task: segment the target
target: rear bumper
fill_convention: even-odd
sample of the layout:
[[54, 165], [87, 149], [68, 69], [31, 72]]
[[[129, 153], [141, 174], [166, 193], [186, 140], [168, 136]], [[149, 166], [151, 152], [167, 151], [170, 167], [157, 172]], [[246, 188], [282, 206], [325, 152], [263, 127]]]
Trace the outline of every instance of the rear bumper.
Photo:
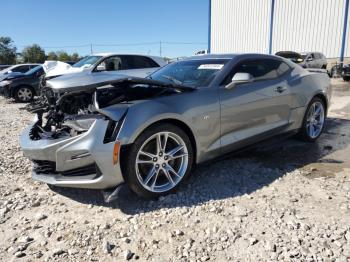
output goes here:
[[32, 140], [30, 134], [34, 124], [27, 127], [22, 133], [20, 137], [20, 144], [24, 155], [33, 161], [33, 169], [32, 176], [34, 180], [58, 186], [69, 187], [99, 189], [104, 189], [116, 186], [124, 182], [119, 163], [113, 164], [113, 158], [114, 142], [104, 143], [103, 140], [107, 127], [108, 121], [101, 119], [97, 119], [88, 131], [80, 135], [72, 137], [68, 136], [57, 139], [50, 139]]

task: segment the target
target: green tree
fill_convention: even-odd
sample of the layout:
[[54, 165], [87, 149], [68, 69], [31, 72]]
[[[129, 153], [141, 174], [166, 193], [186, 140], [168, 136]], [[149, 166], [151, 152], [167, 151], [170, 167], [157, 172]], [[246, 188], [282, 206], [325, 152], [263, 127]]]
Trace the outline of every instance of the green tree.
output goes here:
[[45, 60], [45, 52], [39, 45], [35, 44], [31, 45], [33, 46], [29, 46], [25, 48], [24, 49], [22, 52], [22, 56], [25, 63], [43, 63]]
[[50, 52], [49, 52], [47, 56], [47, 60], [55, 60], [53, 61], [58, 60], [58, 57], [56, 53], [52, 51]]
[[75, 54], [74, 52], [71, 56], [71, 61], [77, 62], [76, 61], [80, 60], [79, 54], [75, 52]]
[[16, 61], [16, 48], [17, 47], [13, 46], [13, 42], [11, 38], [9, 37], [0, 37], [0, 64], [14, 64]]
[[60, 52], [57, 52], [59, 62], [60, 61], [66, 62], [64, 61], [70, 61], [71, 59], [71, 58], [67, 52], [63, 51], [58, 51]]

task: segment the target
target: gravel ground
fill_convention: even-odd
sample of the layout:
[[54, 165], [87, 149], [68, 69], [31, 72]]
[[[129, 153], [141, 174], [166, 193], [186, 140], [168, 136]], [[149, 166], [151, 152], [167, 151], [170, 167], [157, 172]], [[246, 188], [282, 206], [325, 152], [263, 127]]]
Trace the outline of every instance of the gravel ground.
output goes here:
[[152, 201], [139, 199], [125, 187], [118, 198], [113, 204], [104, 204], [100, 191], [64, 189], [49, 189], [46, 185], [30, 180], [30, 162], [23, 157], [18, 144], [18, 133], [33, 119], [32, 115], [19, 109], [22, 105], [0, 98], [0, 261], [7, 261], [121, 261], [125, 260], [154, 261], [316, 261], [350, 261], [350, 90], [350, 86], [338, 85], [334, 93], [332, 111], [324, 134], [316, 144], [307, 144], [291, 138], [228, 157], [199, 167], [178, 193]]

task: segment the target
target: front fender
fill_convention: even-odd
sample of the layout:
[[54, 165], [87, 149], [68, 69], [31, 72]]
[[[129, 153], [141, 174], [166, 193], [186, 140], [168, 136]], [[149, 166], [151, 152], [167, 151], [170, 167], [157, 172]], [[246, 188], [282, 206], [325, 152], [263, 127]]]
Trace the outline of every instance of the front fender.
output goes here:
[[157, 122], [164, 120], [176, 120], [181, 122], [188, 126], [192, 133], [194, 134], [194, 129], [186, 118], [180, 113], [175, 111], [175, 109], [163, 103], [158, 101], [153, 100], [151, 101], [140, 101], [136, 104], [131, 107], [130, 106], [122, 127], [118, 135], [118, 139], [124, 144], [129, 144], [133, 143], [140, 134], [148, 127]]

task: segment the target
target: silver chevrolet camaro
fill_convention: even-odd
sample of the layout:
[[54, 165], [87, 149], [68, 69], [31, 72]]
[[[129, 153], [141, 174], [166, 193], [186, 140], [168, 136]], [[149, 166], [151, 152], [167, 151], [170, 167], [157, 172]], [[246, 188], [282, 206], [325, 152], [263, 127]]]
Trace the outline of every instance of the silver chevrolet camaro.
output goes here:
[[23, 131], [19, 141], [24, 154], [33, 161], [33, 179], [57, 186], [101, 189], [110, 189], [126, 182], [134, 192], [143, 197], [153, 197], [172, 192], [190, 175], [192, 169], [195, 165], [279, 134], [296, 133], [306, 141], [313, 142], [321, 135], [324, 125], [331, 94], [330, 81], [326, 74], [311, 72], [281, 57], [259, 54], [223, 54], [198, 56], [172, 63], [158, 70], [147, 78], [122, 77], [118, 79], [102, 78], [77, 81], [63, 83], [59, 77], [46, 82], [41, 99], [30, 107], [30, 111], [36, 113], [35, 121]]

